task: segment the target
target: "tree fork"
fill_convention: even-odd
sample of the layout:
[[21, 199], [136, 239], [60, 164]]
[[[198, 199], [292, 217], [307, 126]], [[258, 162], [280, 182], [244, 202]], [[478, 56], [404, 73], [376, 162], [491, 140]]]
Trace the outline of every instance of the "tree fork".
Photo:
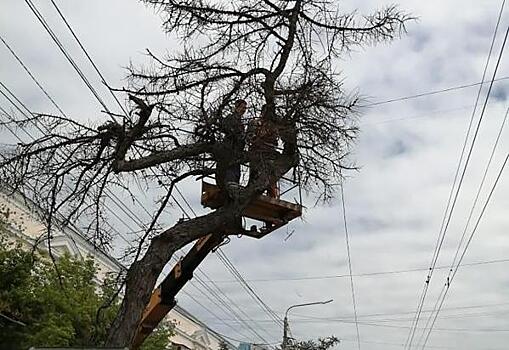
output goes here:
[[[269, 185], [270, 181], [269, 177], [265, 176], [260, 178], [237, 193], [235, 198], [231, 199], [226, 205], [208, 214], [178, 223], [165, 231], [151, 241], [148, 249], [142, 259], [133, 263], [127, 274], [125, 294], [118, 314], [109, 331], [109, 335], [106, 345], [111, 346], [121, 346], [132, 345], [133, 340], [144, 310], [149, 301], [157, 280], [164, 267], [170, 260], [174, 252], [191, 242], [204, 236], [221, 232], [228, 234], [237, 233], [239, 229], [236, 224], [241, 216], [242, 211], [247, 207], [254, 197], [262, 193]], [[279, 156], [274, 162], [274, 177], [280, 178], [298, 163], [298, 159], [295, 154]]]

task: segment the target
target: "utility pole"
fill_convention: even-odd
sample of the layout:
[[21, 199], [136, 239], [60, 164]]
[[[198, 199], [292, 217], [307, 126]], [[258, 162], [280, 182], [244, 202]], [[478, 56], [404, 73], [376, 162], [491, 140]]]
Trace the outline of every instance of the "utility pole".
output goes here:
[[288, 308], [285, 313], [283, 329], [283, 333], [282, 350], [287, 350], [288, 342], [288, 333], [289, 329], [288, 316], [289, 311], [294, 308], [307, 306], [323, 304], [327, 304], [333, 301], [333, 299], [329, 299], [331, 300], [313, 302], [301, 304], [296, 304], [289, 307]]
[[286, 350], [287, 349], [288, 331], [288, 319], [286, 315], [285, 315], [284, 319], [283, 336], [282, 346], [282, 350]]

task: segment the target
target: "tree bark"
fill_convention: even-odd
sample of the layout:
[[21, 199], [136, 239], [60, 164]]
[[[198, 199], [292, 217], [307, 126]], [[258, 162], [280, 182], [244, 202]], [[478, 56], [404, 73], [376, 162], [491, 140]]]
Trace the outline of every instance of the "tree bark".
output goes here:
[[[229, 234], [238, 232], [235, 226], [243, 210], [247, 207], [254, 196], [260, 194], [269, 184], [271, 180], [266, 177], [262, 177], [257, 181], [239, 192], [238, 196], [221, 208], [209, 214], [178, 223], [152, 240], [147, 251], [142, 259], [133, 263], [129, 269], [126, 280], [126, 291], [119, 312], [110, 329], [106, 345], [108, 346], [121, 347], [130, 346], [143, 313], [145, 307], [148, 303], [158, 277], [164, 267], [176, 250], [197, 239], [211, 233], [222, 233]], [[274, 174], [278, 179], [297, 164], [296, 156], [281, 155], [274, 163]]]
[[128, 161], [121, 159], [116, 160], [113, 165], [115, 172], [129, 172], [144, 169], [161, 164], [176, 160], [189, 158], [194, 156], [198, 156], [204, 153], [213, 151], [213, 145], [206, 143], [194, 143], [196, 144], [183, 145], [170, 150], [154, 153], [139, 159], [129, 160]]
[[122, 347], [130, 345], [142, 315], [143, 311], [149, 300], [159, 275], [176, 250], [201, 237], [210, 233], [223, 231], [228, 222], [228, 215], [220, 209], [209, 214], [179, 223], [152, 240], [147, 251], [142, 259], [133, 263], [129, 269], [126, 279], [126, 287], [120, 310], [109, 331], [109, 335], [106, 344], [108, 346]]

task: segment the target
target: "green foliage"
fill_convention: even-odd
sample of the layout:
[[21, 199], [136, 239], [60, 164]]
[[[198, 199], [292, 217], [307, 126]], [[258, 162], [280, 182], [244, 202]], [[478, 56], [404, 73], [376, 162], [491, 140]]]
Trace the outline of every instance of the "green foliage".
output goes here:
[[[106, 339], [107, 331], [117, 312], [119, 305], [118, 300], [104, 310], [96, 323], [97, 309], [112, 297], [114, 289], [110, 280], [106, 280], [100, 287], [96, 279], [97, 269], [92, 258], [81, 260], [66, 255], [58, 259], [55, 266], [47, 258], [38, 256], [23, 248], [20, 243], [9, 243], [4, 235], [0, 234], [0, 312], [3, 316], [0, 320], [0, 349], [26, 349], [30, 347], [68, 347], [101, 346]], [[165, 326], [160, 328], [148, 338], [143, 350], [159, 350], [167, 348], [173, 327]], [[0, 222], [0, 231], [5, 227]]]
[[174, 329], [173, 325], [169, 324], [162, 324], [157, 327], [153, 332], [145, 341], [139, 350], [158, 350], [171, 349], [169, 339], [174, 333]]
[[340, 340], [334, 336], [323, 338], [319, 338], [317, 341], [313, 340], [293, 342], [287, 347], [287, 350], [327, 350], [331, 348], [340, 343]]

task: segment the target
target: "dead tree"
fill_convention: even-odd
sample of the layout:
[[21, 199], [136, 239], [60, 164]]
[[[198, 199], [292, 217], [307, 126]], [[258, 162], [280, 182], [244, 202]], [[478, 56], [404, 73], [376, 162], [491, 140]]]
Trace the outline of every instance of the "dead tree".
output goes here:
[[[87, 217], [91, 236], [98, 244], [107, 244], [110, 238], [105, 225], [108, 218], [104, 206], [105, 197], [114, 188], [130, 192], [133, 182], [156, 183], [161, 190], [158, 206], [135, 252], [125, 280], [125, 291], [120, 310], [109, 334], [108, 346], [128, 346], [159, 275], [176, 250], [201, 237], [217, 231], [235, 233], [243, 231], [238, 225], [242, 210], [274, 181], [298, 166], [301, 174], [301, 186], [327, 199], [331, 197], [335, 186], [341, 179], [343, 169], [353, 167], [346, 159], [356, 134], [357, 97], [344, 91], [341, 77], [337, 70], [338, 58], [356, 47], [392, 40], [402, 34], [410, 17], [392, 5], [367, 16], [341, 12], [333, 0], [274, 0], [216, 1], [194, 0], [144, 0], [161, 14], [165, 31], [180, 38], [182, 43], [180, 52], [166, 57], [160, 57], [148, 51], [153, 63], [150, 67], [129, 67], [129, 85], [120, 90], [129, 95], [131, 114], [124, 116], [113, 116], [115, 121], [85, 124], [59, 116], [39, 115], [6, 123], [22, 124], [32, 122], [42, 123], [49, 130], [34, 141], [22, 142], [5, 154], [1, 169], [3, 179], [17, 190], [27, 193], [45, 208], [47, 221], [51, 223], [57, 213], [63, 213], [63, 224]], [[225, 131], [222, 123], [237, 99], [246, 99], [250, 116], [259, 116], [262, 109], [277, 130], [283, 147], [267, 158], [262, 171], [226, 201], [224, 206], [205, 215], [176, 223], [173, 227], [163, 229], [157, 224], [161, 214], [168, 204], [174, 185], [185, 178], [214, 173], [218, 167], [234, 163], [248, 163], [255, 157], [249, 147], [233, 153], [225, 144]]]

